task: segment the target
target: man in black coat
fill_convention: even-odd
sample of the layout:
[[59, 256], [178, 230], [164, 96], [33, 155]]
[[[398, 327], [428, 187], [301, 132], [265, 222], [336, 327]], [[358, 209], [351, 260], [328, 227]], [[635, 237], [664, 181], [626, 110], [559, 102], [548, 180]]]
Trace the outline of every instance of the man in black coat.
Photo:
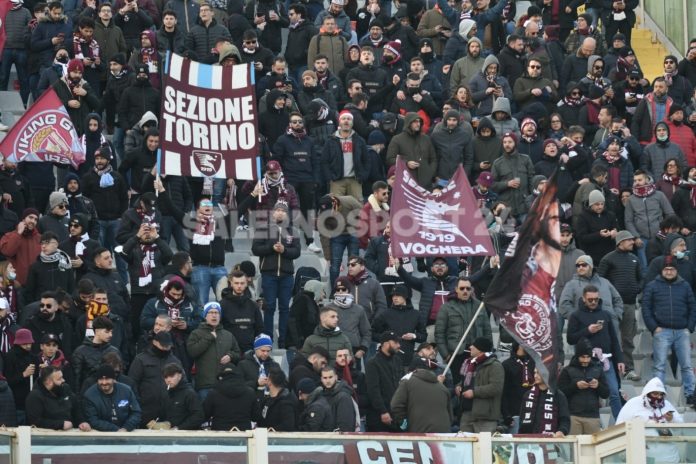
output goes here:
[[318, 386], [314, 380], [306, 378], [298, 382], [297, 391], [299, 399], [305, 404], [299, 418], [299, 430], [310, 432], [329, 432], [334, 430], [335, 421], [332, 409], [323, 393], [322, 388]]
[[59, 310], [59, 305], [55, 292], [44, 292], [41, 296], [40, 311], [28, 320], [25, 328], [30, 330], [35, 341], [32, 351], [39, 354], [40, 348], [39, 343], [45, 334], [53, 334], [57, 336], [59, 340], [59, 347], [66, 356], [71, 356], [73, 349], [73, 333], [71, 324], [67, 315]]
[[[218, 382], [209, 393], [203, 403], [204, 417], [211, 420], [211, 429], [218, 431], [228, 431], [235, 427], [242, 431], [251, 429], [251, 423], [257, 399], [253, 389], [246, 385], [240, 370], [228, 363], [218, 377]], [[228, 406], [234, 404], [234, 409]]]
[[248, 284], [246, 276], [242, 270], [236, 270], [231, 272], [228, 278], [230, 282], [230, 286], [222, 291], [222, 298], [220, 302], [222, 310], [222, 324], [224, 328], [232, 333], [237, 341], [243, 353], [255, 348], [255, 338], [263, 331], [263, 318], [257, 303], [246, 294], [246, 289]]
[[123, 130], [127, 130], [134, 126], [148, 110], [158, 116], [161, 104], [159, 91], [152, 87], [150, 82], [148, 69], [147, 65], [141, 64], [134, 69], [135, 78], [123, 91], [118, 106], [118, 113], [119, 125]]
[[85, 123], [89, 113], [98, 111], [101, 106], [101, 102], [88, 83], [83, 78], [84, 66], [82, 60], [77, 59], [73, 59], [69, 61], [66, 74], [54, 83], [52, 87], [65, 107], [69, 115], [78, 136], [81, 136], [85, 131]]
[[245, 384], [256, 391], [257, 397], [261, 398], [267, 391], [268, 373], [271, 369], [280, 367], [273, 359], [271, 355], [272, 349], [272, 339], [267, 335], [262, 333], [253, 341], [253, 352], [249, 352], [245, 353], [245, 357], [238, 363], [238, 369], [241, 373]]
[[102, 358], [108, 353], [113, 352], [117, 353], [122, 360], [122, 355], [118, 349], [110, 344], [113, 334], [113, 323], [106, 317], [101, 316], [96, 318], [93, 322], [92, 327], [94, 334], [92, 339], [85, 338], [82, 343], [75, 351], [71, 361], [74, 373], [74, 377], [76, 388], [83, 391], [92, 385], [86, 382], [87, 378], [93, 376], [102, 362]]
[[400, 430], [399, 424], [394, 423], [391, 414], [391, 401], [403, 374], [403, 368], [400, 360], [396, 355], [400, 348], [400, 338], [393, 332], [385, 332], [380, 339], [381, 345], [376, 355], [367, 362], [366, 373], [367, 390], [370, 403], [367, 413], [367, 427], [369, 432], [392, 432]]
[[183, 368], [178, 364], [172, 363], [166, 365], [162, 371], [162, 375], [167, 386], [167, 391], [164, 400], [165, 419], [170, 423], [172, 429], [187, 430], [200, 430], [201, 425], [204, 420], [204, 416], [202, 404], [195, 391], [187, 380]]
[[90, 266], [91, 270], [82, 278], [91, 280], [95, 287], [106, 290], [111, 311], [123, 318], [129, 317], [130, 308], [129, 303], [130, 299], [126, 285], [121, 279], [118, 272], [113, 269], [113, 258], [111, 253], [107, 248], [102, 247], [95, 249]]
[[76, 427], [83, 431], [91, 431], [91, 426], [86, 421], [79, 401], [63, 378], [63, 373], [59, 368], [52, 366], [42, 368], [39, 378], [39, 383], [32, 391], [27, 398], [26, 403], [27, 425], [54, 430], [70, 430]]

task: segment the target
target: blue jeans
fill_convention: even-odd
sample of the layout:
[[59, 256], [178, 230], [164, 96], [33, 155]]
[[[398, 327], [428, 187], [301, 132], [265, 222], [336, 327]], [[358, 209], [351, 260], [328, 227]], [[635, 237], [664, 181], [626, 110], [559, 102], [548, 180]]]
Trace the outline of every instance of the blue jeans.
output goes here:
[[115, 238], [119, 225], [119, 219], [115, 219], [113, 220], [99, 220], [100, 231], [100, 235], [99, 239], [101, 243], [101, 245], [107, 248], [113, 252], [114, 247], [116, 246], [116, 242]]
[[201, 306], [205, 305], [209, 300], [209, 294], [211, 287], [214, 291], [219, 280], [227, 276], [227, 269], [223, 266], [211, 267], [198, 265], [193, 267], [191, 282], [198, 294], [199, 302]]
[[690, 334], [688, 329], [672, 329], [662, 328], [661, 331], [653, 335], [653, 375], [659, 377], [664, 384], [665, 378], [665, 371], [667, 363], [667, 359], [670, 349], [673, 349], [676, 354], [682, 377], [682, 381], [684, 386], [684, 392], [686, 396], [692, 395], [696, 386], [696, 381], [691, 363], [690, 352], [691, 348], [690, 343]]
[[604, 372], [609, 389], [609, 401], [613, 416], [616, 419], [622, 407], [622, 404], [619, 389], [619, 384], [617, 376], [614, 365], [610, 358], [609, 366], [610, 366], [609, 370], [605, 371]]
[[27, 71], [27, 52], [23, 49], [5, 49], [2, 54], [0, 65], [0, 90], [4, 91], [8, 90], [9, 78], [13, 62], [15, 65], [20, 86], [20, 93], [22, 101], [26, 107], [30, 93], [29, 81]]
[[116, 152], [119, 163], [125, 159], [124, 145], [125, 131], [122, 127], [114, 127], [113, 137], [112, 141], [114, 148]]
[[643, 246], [639, 248], [634, 248], [640, 263], [641, 270], [645, 276], [645, 272], [646, 273], [648, 265], [646, 253], [646, 249], [649, 239], [645, 237], [640, 237], [641, 241], [643, 242]]
[[359, 252], [359, 242], [356, 236], [349, 234], [342, 234], [338, 236], [330, 238], [331, 261], [330, 268], [330, 285], [332, 288], [338, 278], [344, 253], [348, 250], [348, 256], [358, 256]]
[[289, 307], [294, 281], [293, 275], [283, 275], [279, 276], [269, 273], [263, 273], [261, 283], [264, 300], [264, 332], [274, 338], [274, 316], [277, 303], [279, 314], [278, 339], [278, 345], [284, 347], [289, 315]]
[[176, 221], [173, 217], [167, 216], [163, 216], [161, 222], [161, 237], [168, 245], [172, 238], [174, 238], [178, 251], [189, 251], [189, 242], [184, 232], [182, 225]]

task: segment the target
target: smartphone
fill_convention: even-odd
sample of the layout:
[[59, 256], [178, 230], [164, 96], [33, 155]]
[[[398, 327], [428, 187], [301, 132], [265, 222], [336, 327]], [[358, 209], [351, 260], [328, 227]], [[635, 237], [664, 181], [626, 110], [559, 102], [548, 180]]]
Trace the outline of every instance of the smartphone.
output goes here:
[[598, 320], [596, 323], [600, 325], [603, 325], [604, 324], [604, 320]]

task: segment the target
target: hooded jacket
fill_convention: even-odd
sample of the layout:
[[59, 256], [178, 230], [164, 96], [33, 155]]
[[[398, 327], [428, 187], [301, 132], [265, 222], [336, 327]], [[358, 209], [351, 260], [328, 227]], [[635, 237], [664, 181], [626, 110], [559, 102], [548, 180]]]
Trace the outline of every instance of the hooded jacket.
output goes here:
[[321, 183], [321, 171], [320, 158], [318, 152], [314, 149], [314, 145], [311, 138], [307, 135], [297, 137], [286, 133], [279, 137], [273, 147], [273, 158], [280, 162], [284, 176], [289, 183]]
[[421, 117], [415, 113], [407, 113], [404, 119], [404, 128], [402, 133], [394, 136], [388, 146], [386, 158], [387, 165], [391, 166], [395, 164], [397, 155], [400, 155], [405, 163], [412, 161], [420, 162], [420, 166], [411, 172], [417, 181], [423, 188], [430, 189], [437, 169], [437, 154], [430, 138], [421, 132], [415, 133], [410, 128], [412, 122]]
[[[259, 270], [262, 274], [290, 276], [294, 275], [294, 260], [300, 256], [301, 250], [300, 237], [294, 233], [292, 228], [285, 228], [281, 231], [279, 226], [267, 226], [258, 225], [256, 229], [254, 238], [252, 244], [252, 254], [261, 258], [259, 266]], [[278, 241], [282, 242], [284, 249], [282, 253], [276, 252], [273, 247]]]
[[615, 239], [610, 236], [604, 238], [600, 232], [605, 229], [610, 230], [619, 228], [615, 214], [605, 208], [600, 214], [596, 213], [587, 205], [576, 221], [575, 236], [579, 245], [586, 253], [592, 257], [594, 263], [599, 263], [604, 256], [614, 250], [615, 246]]
[[335, 420], [332, 409], [324, 395], [321, 387], [318, 387], [310, 393], [305, 401], [299, 417], [299, 430], [309, 432], [329, 432], [334, 430]]
[[[532, 179], [534, 175], [534, 168], [531, 160], [528, 155], [520, 154], [516, 149], [511, 153], [505, 153], [493, 162], [491, 172], [494, 181], [490, 188], [499, 195], [499, 199], [509, 205], [514, 216], [527, 212], [525, 200], [526, 196], [532, 193]], [[508, 187], [507, 182], [515, 178], [520, 178], [520, 187], [515, 189]]]
[[[683, 172], [688, 171], [688, 167], [686, 158], [680, 146], [671, 142], [671, 133], [669, 124], [663, 122], [657, 123], [653, 132], [655, 141], [644, 148], [642, 160], [643, 162], [641, 167], [651, 175], [656, 182], [664, 172], [664, 165], [671, 159], [675, 159]], [[666, 128], [668, 137], [666, 141], [662, 142], [657, 140], [656, 131], [658, 127], [662, 127]]]
[[138, 354], [133, 360], [129, 369], [128, 375], [134, 382], [138, 390], [138, 397], [142, 406], [142, 425], [146, 424], [151, 420], [162, 416], [166, 412], [165, 405], [165, 396], [167, 393], [167, 388], [162, 375], [162, 370], [168, 363], [174, 363], [181, 366], [180, 360], [170, 351], [164, 351], [157, 348], [152, 344], [142, 352]]
[[[502, 138], [502, 135], [508, 132], [513, 133], [520, 139], [520, 130], [518, 121], [512, 115], [511, 111], [510, 100], [504, 96], [496, 99], [493, 105], [491, 114], [481, 119], [481, 121], [486, 120], [490, 121], [494, 129], [494, 133], [498, 135], [499, 138]], [[501, 120], [497, 120], [494, 114], [498, 112], [505, 113], [506, 116]], [[477, 130], [480, 130], [480, 126]]]
[[134, 78], [130, 85], [122, 92], [121, 97], [118, 103], [118, 112], [119, 124], [121, 128], [126, 129], [133, 127], [136, 123], [140, 123], [141, 118], [149, 111], [155, 116], [159, 114], [161, 103], [160, 92], [153, 87], [149, 80], [143, 81], [139, 81]]
[[[337, 35], [330, 35], [320, 29], [318, 33], [312, 37], [309, 43], [307, 53], [307, 59], [306, 64], [308, 69], [313, 69], [315, 60], [317, 55], [322, 54], [328, 56], [328, 61], [329, 69], [334, 75], [338, 75], [345, 66], [345, 60], [348, 50], [348, 43], [339, 28]], [[341, 14], [346, 15], [343, 11]]]
[[334, 420], [334, 424], [332, 430], [337, 430], [343, 432], [355, 432], [359, 427], [359, 413], [358, 406], [355, 402], [352, 396], [353, 392], [352, 387], [348, 385], [342, 380], [338, 380], [334, 387], [330, 389], [324, 388], [322, 392], [328, 403], [331, 409]]
[[[403, 365], [407, 366], [411, 363], [417, 342], [418, 343], [424, 342], [427, 338], [426, 327], [418, 311], [409, 304], [401, 306], [393, 305], [378, 315], [374, 320], [372, 324], [372, 337], [374, 342], [379, 342], [380, 336], [385, 332], [392, 331], [399, 337], [403, 353], [401, 356]], [[401, 339], [401, 336], [408, 333], [416, 334], [416, 338], [412, 340]]]
[[692, 206], [691, 199], [692, 189], [688, 186], [681, 186], [674, 195], [671, 203], [675, 212], [684, 222], [684, 226], [692, 230], [696, 230], [696, 207]]
[[188, 353], [196, 363], [197, 369], [195, 380], [196, 390], [214, 387], [218, 370], [220, 366], [220, 359], [226, 355], [230, 357], [232, 363], [236, 363], [241, 357], [241, 351], [237, 342], [233, 335], [220, 325], [215, 329], [217, 336], [212, 336], [213, 327], [206, 322], [202, 322], [190, 335], [187, 342], [187, 349]]
[[243, 352], [253, 348], [254, 337], [261, 333], [263, 329], [263, 319], [258, 306], [251, 298], [245, 295], [239, 296], [235, 295], [231, 288], [227, 288], [222, 291], [222, 298], [220, 302], [222, 310], [222, 323], [224, 328], [233, 334]]
[[[609, 395], [609, 389], [602, 365], [596, 358], [592, 357], [590, 363], [586, 368], [582, 366], [577, 356], [574, 356], [568, 365], [560, 372], [558, 383], [558, 388], [565, 394], [568, 404], [570, 415], [586, 418], [599, 418], [599, 398], [607, 399]], [[577, 383], [588, 379], [597, 379], [600, 385], [595, 389], [591, 388], [581, 389], [577, 387]]]
[[562, 291], [558, 306], [558, 310], [561, 315], [567, 319], [577, 310], [582, 302], [582, 293], [584, 288], [588, 285], [593, 285], [598, 288], [603, 309], [610, 314], [618, 321], [622, 318], [623, 312], [623, 302], [620, 295], [614, 286], [605, 278], [594, 272], [590, 278], [582, 277], [576, 274], [567, 282]]
[[48, 14], [38, 22], [38, 24], [31, 34], [30, 45], [31, 51], [38, 53], [41, 68], [46, 68], [51, 66], [54, 56], [54, 46], [51, 40], [59, 35], [63, 34], [67, 41], [73, 37], [73, 23], [66, 15], [62, 15], [58, 20], [53, 20]]
[[447, 388], [439, 382], [436, 375], [432, 371], [424, 369], [418, 369], [404, 377], [397, 389], [391, 401], [391, 407], [394, 421], [399, 425], [405, 418], [408, 422], [407, 433], [450, 433], [453, 416], [450, 401], [451, 395]]
[[469, 48], [472, 43], [477, 43], [481, 46], [481, 50], [483, 50], [483, 46], [480, 40], [476, 37], [472, 37], [467, 44], [467, 54], [464, 56], [456, 60], [452, 66], [449, 74], [450, 78], [450, 93], [454, 93], [459, 85], [469, 85], [469, 81], [480, 71], [485, 61], [484, 57], [480, 54], [474, 58], [469, 52]]
[[276, 101], [285, 93], [277, 89], [272, 89], [266, 96], [266, 111], [260, 114], [259, 119], [259, 130], [266, 138], [269, 148], [274, 146], [278, 138], [285, 132], [289, 125], [289, 113], [284, 107], [280, 109], [275, 107]]
[[318, 34], [318, 30], [309, 20], [305, 19], [299, 24], [294, 27], [288, 28], [288, 36], [286, 48], [284, 55], [287, 61], [289, 66], [293, 69], [299, 68], [308, 64], [308, 58], [309, 45], [313, 37]]
[[313, 334], [306, 338], [301, 351], [308, 356], [314, 347], [319, 346], [323, 347], [329, 352], [330, 358], [327, 365], [334, 365], [336, 358], [336, 352], [341, 349], [348, 349], [352, 352], [353, 348], [353, 344], [346, 334], [345, 335], [339, 327], [332, 329], [325, 328], [320, 323], [315, 329]]
[[[448, 111], [442, 121], [436, 125], [431, 135], [431, 139], [438, 157], [437, 177], [444, 179], [451, 179], [459, 165], [463, 165], [467, 176], [471, 174], [474, 155], [473, 142], [473, 131], [469, 124], [463, 124], [459, 119], [459, 113], [455, 111]], [[454, 129], [448, 129], [446, 122], [447, 118], [457, 117], [458, 123]]]
[[[501, 138], [497, 136], [498, 132], [494, 126], [492, 119], [488, 117], [484, 117], [480, 121], [476, 131], [476, 136], [473, 140], [472, 146], [473, 152], [473, 159], [471, 169], [470, 179], [475, 180], [483, 170], [481, 167], [482, 162], [487, 161], [489, 165], [487, 170], [489, 171], [494, 161], [502, 155], [502, 145]], [[482, 137], [481, 132], [485, 128], [491, 129], [491, 135], [487, 137]], [[496, 105], [502, 100], [508, 99], [497, 99]], [[507, 121], [498, 121], [499, 123], [503, 124]], [[507, 102], [508, 107], [509, 109], [509, 102]]]
[[[494, 104], [497, 99], [493, 94], [487, 94], [486, 91], [491, 86], [502, 88], [504, 97], [509, 99], [512, 98], [513, 93], [507, 79], [499, 74], [500, 65], [498, 60], [495, 55], [488, 55], [481, 66], [481, 70], [472, 76], [469, 81], [469, 86], [473, 102], [477, 105], [476, 114], [480, 116], [485, 116], [492, 113]], [[489, 80], [486, 74], [487, 68], [491, 65], [496, 65], [497, 69], [495, 76], [492, 80]]]
[[299, 420], [299, 405], [297, 397], [284, 387], [275, 397], [265, 396], [258, 405], [255, 411], [255, 421], [258, 427], [272, 428], [279, 432], [292, 432], [298, 430]]
[[[241, 372], [234, 369], [230, 372], [224, 372], [203, 403], [204, 415], [205, 419], [212, 418], [211, 429], [218, 431], [228, 431], [235, 427], [243, 431], [251, 429], [251, 423], [256, 402], [256, 396], [253, 389], [245, 384]], [[236, 407], [229, 407], [232, 403]]]

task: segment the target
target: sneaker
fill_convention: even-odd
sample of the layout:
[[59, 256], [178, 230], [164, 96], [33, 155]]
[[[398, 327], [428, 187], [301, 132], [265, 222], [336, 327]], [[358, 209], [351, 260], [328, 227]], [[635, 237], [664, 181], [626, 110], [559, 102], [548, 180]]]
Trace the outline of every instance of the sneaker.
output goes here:
[[0, 124], [0, 131], [5, 132], [9, 130], [9, 126], [5, 125], [1, 123]]
[[630, 381], [640, 381], [641, 379], [640, 375], [639, 375], [633, 370], [631, 370], [624, 375], [624, 379]]
[[314, 253], [321, 253], [322, 249], [313, 242], [307, 246], [307, 250]]

